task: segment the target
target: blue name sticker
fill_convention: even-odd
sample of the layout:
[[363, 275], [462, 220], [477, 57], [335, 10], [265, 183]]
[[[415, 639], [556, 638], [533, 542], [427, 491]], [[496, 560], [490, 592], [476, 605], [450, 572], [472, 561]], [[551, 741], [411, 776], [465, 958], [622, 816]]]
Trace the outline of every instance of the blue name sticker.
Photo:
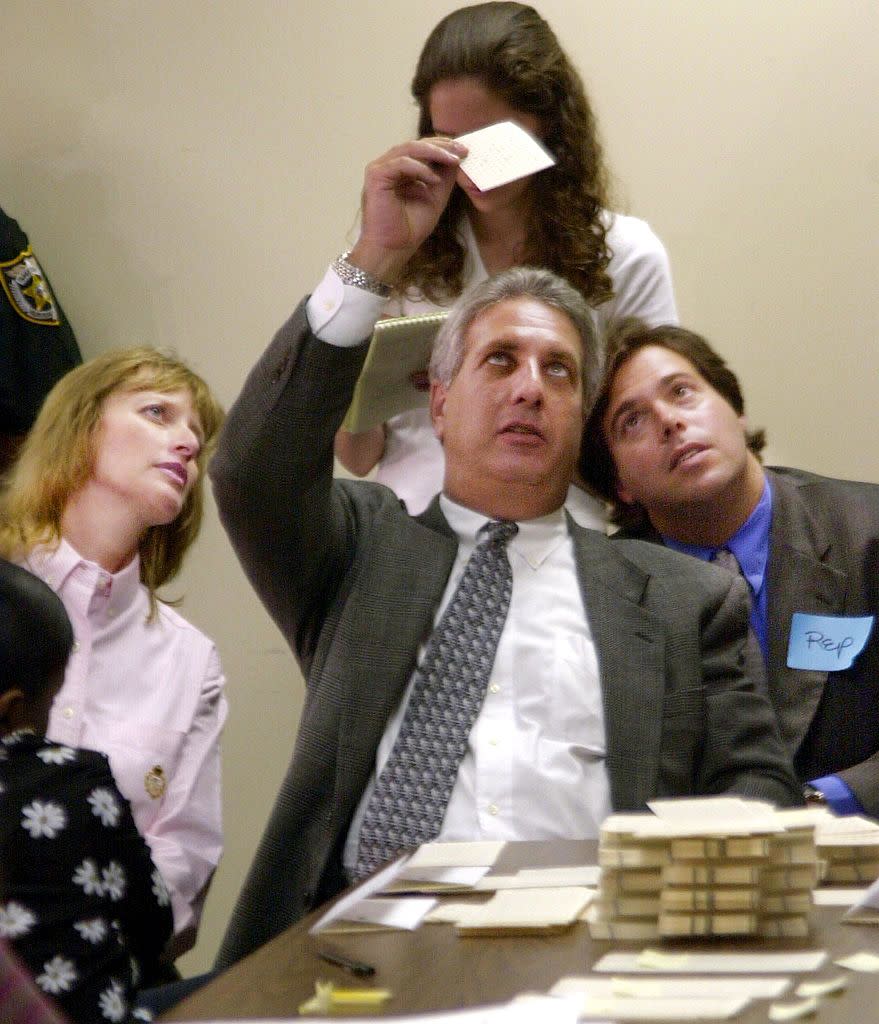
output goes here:
[[789, 668], [823, 671], [839, 671], [849, 668], [865, 646], [874, 624], [874, 616], [853, 617], [817, 615], [797, 612], [792, 617], [787, 662]]

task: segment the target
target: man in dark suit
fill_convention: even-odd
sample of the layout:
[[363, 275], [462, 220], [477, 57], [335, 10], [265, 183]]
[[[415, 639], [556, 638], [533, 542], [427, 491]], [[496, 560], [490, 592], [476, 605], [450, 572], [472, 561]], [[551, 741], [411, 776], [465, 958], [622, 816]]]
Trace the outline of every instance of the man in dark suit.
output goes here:
[[[485, 282], [456, 306], [437, 339], [431, 366], [430, 411], [447, 456], [444, 492], [420, 517], [412, 518], [390, 490], [369, 482], [333, 479], [332, 441], [352, 395], [386, 286], [430, 228], [452, 185], [461, 147], [449, 140], [419, 140], [401, 159], [368, 171], [361, 238], [278, 333], [231, 411], [211, 470], [221, 516], [248, 576], [300, 661], [309, 687], [294, 756], [220, 953], [221, 967], [241, 957], [408, 841], [385, 842], [375, 808], [386, 799], [418, 839], [593, 837], [610, 810], [641, 809], [652, 796], [736, 792], [787, 804], [800, 798], [767, 700], [743, 671], [748, 598], [742, 581], [651, 544], [616, 544], [567, 520], [562, 507], [575, 467], [586, 404], [597, 377], [597, 347], [590, 310], [571, 287], [547, 271], [513, 270]], [[495, 540], [483, 538], [498, 525], [507, 537], [489, 575], [505, 576], [507, 605], [491, 656], [446, 629], [472, 583], [471, 566]], [[465, 648], [486, 674], [454, 761], [432, 745], [462, 738], [449, 724], [474, 694], [458, 690], [423, 736], [429, 762], [412, 771], [421, 754], [406, 740], [426, 689]], [[429, 829], [421, 799], [398, 799], [410, 784], [429, 804], [444, 784], [452, 764], [440, 816]], [[387, 777], [402, 762], [407, 777], [393, 793]], [[486, 633], [477, 608], [475, 633]], [[494, 607], [494, 590], [480, 603]]]
[[828, 803], [838, 813], [879, 814], [879, 640], [873, 621], [879, 602], [879, 486], [832, 479], [789, 468], [764, 468], [759, 457], [766, 440], [762, 431], [748, 432], [739, 380], [701, 336], [673, 326], [648, 327], [635, 321], [622, 323], [608, 341], [606, 372], [585, 431], [580, 467], [589, 483], [615, 505], [615, 519], [623, 526], [618, 536], [648, 538], [705, 560], [735, 558], [750, 588], [752, 625], [767, 667], [769, 690], [783, 737], [809, 801]]

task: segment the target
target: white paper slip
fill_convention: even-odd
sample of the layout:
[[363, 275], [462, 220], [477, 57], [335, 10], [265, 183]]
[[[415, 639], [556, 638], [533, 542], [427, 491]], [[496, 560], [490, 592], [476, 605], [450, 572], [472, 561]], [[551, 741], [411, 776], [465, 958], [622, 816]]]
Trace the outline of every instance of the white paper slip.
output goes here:
[[813, 805], [805, 808], [788, 808], [776, 810], [775, 815], [785, 827], [791, 829], [811, 827], [817, 829], [832, 813], [825, 808]]
[[594, 886], [598, 884], [601, 869], [596, 865], [580, 865], [563, 867], [530, 869], [523, 869], [512, 875], [485, 875], [473, 888], [487, 891], [505, 889], [541, 888], [553, 888], [569, 886]]
[[724, 822], [734, 818], [749, 818], [757, 814], [775, 813], [774, 805], [763, 801], [751, 800], [739, 797], [719, 797], [669, 798], [648, 801], [647, 805], [656, 816], [668, 820], [708, 816]]
[[420, 926], [425, 916], [435, 907], [437, 899], [425, 897], [398, 897], [396, 898], [372, 898], [359, 901], [348, 907], [344, 915], [337, 916], [328, 921], [323, 919], [309, 931], [313, 934], [330, 930], [345, 930], [348, 925], [365, 925], [396, 930], [415, 930]]
[[879, 824], [872, 820], [861, 816], [850, 816], [836, 817], [828, 813], [819, 820], [816, 832], [816, 842], [820, 845], [854, 845], [858, 844], [871, 845], [879, 842]]
[[511, 1015], [497, 1018], [497, 1024], [534, 1024], [538, 1021], [542, 1024], [577, 1024], [578, 1016], [576, 1005], [567, 1000], [534, 993], [523, 993], [512, 1000], [505, 1008]]
[[504, 121], [460, 136], [456, 139], [468, 147], [468, 154], [460, 164], [460, 168], [482, 192], [487, 191], [537, 172], [555, 164], [555, 160], [532, 135], [515, 122]]
[[448, 888], [463, 889], [469, 889], [474, 888], [488, 871], [489, 866], [459, 867], [426, 867], [420, 868], [407, 865], [392, 883], [395, 890], [405, 889], [407, 883], [411, 882], [423, 888], [429, 888], [434, 886], [438, 889]]
[[666, 952], [648, 949], [639, 953], [615, 952], [606, 954], [593, 966], [593, 970], [601, 973], [714, 974], [777, 974], [810, 972], [819, 969], [827, 960], [827, 951], [739, 953], [690, 953]]
[[467, 921], [468, 917], [472, 915], [479, 910], [481, 905], [477, 903], [457, 903], [441, 901], [425, 916], [424, 923], [429, 924], [452, 924], [456, 925]]
[[[430, 1012], [422, 1014], [409, 1014], [392, 1017], [394, 1024], [533, 1024], [537, 1019], [543, 1024], [578, 1024], [576, 1008], [562, 1000], [546, 996], [529, 995], [504, 1004], [444, 1012]], [[326, 1024], [328, 1017], [293, 1017], [301, 1024]], [[340, 1017], [333, 1014], [332, 1019], [335, 1024], [363, 1024], [363, 1018]], [[290, 1019], [272, 1021], [262, 1020], [239, 1021], [235, 1024], [290, 1024]]]
[[725, 834], [753, 831], [778, 832], [785, 828], [778, 819], [774, 806], [765, 802], [734, 797], [706, 797], [686, 799], [661, 799], [648, 801], [648, 806], [657, 818], [671, 828], [707, 833], [716, 828]]
[[779, 1003], [773, 1004], [769, 1007], [768, 1019], [773, 1022], [782, 1022], [800, 1019], [814, 1015], [817, 1011], [819, 1004], [817, 998], [809, 998], [796, 1002], [783, 1004]]
[[626, 997], [595, 997], [586, 995], [577, 1006], [580, 1020], [611, 1019], [618, 1021], [705, 1020], [724, 1020], [736, 1017], [748, 1007], [750, 1001], [747, 997], [668, 999], [655, 1000]]
[[411, 855], [406, 865], [407, 869], [419, 869], [441, 867], [492, 867], [505, 845], [504, 841], [477, 841], [473, 842], [447, 843], [438, 842], [423, 844]]
[[869, 951], [860, 951], [848, 956], [835, 960], [834, 963], [847, 969], [858, 972], [871, 973], [879, 973], [879, 956]]
[[350, 908], [374, 894], [381, 891], [393, 882], [408, 861], [409, 857], [402, 857], [374, 874], [347, 894], [339, 898], [335, 903], [309, 930], [309, 934], [316, 934], [335, 920], [344, 918]]
[[840, 975], [832, 978], [809, 982], [802, 982], [796, 988], [795, 993], [799, 998], [812, 998], [838, 994], [847, 988], [848, 980], [846, 976]]
[[550, 990], [550, 995], [567, 996], [589, 995], [595, 997], [628, 997], [644, 999], [727, 998], [738, 997], [775, 999], [782, 995], [790, 988], [790, 978], [773, 976], [761, 977], [746, 976], [724, 977], [676, 977], [672, 979], [661, 979], [650, 977], [593, 976], [571, 976], [560, 979]]
[[497, 892], [490, 900], [476, 908], [456, 925], [460, 930], [499, 931], [524, 931], [560, 928], [568, 926], [574, 923], [592, 898], [595, 891], [584, 887], [568, 887], [559, 889], [515, 890]]
[[828, 889], [815, 889], [812, 894], [813, 903], [817, 906], [852, 906], [860, 901], [868, 893], [866, 888], [857, 889], [835, 888]]

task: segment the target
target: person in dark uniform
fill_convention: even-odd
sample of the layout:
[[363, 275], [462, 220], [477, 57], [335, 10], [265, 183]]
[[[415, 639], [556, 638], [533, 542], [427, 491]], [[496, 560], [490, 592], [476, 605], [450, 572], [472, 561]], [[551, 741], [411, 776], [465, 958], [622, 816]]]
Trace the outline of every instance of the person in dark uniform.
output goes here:
[[6, 469], [35, 418], [45, 396], [57, 380], [82, 361], [75, 335], [24, 232], [16, 221], [0, 208], [0, 471]]

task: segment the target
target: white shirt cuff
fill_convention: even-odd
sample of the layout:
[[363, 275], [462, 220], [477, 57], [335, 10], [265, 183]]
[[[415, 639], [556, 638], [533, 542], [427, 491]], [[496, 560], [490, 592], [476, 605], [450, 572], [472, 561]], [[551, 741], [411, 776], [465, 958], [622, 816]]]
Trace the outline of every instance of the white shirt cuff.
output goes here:
[[366, 342], [370, 337], [376, 322], [380, 318], [387, 300], [355, 286], [344, 284], [331, 266], [307, 301], [306, 312], [310, 327], [315, 336], [322, 341], [341, 347], [351, 347]]

